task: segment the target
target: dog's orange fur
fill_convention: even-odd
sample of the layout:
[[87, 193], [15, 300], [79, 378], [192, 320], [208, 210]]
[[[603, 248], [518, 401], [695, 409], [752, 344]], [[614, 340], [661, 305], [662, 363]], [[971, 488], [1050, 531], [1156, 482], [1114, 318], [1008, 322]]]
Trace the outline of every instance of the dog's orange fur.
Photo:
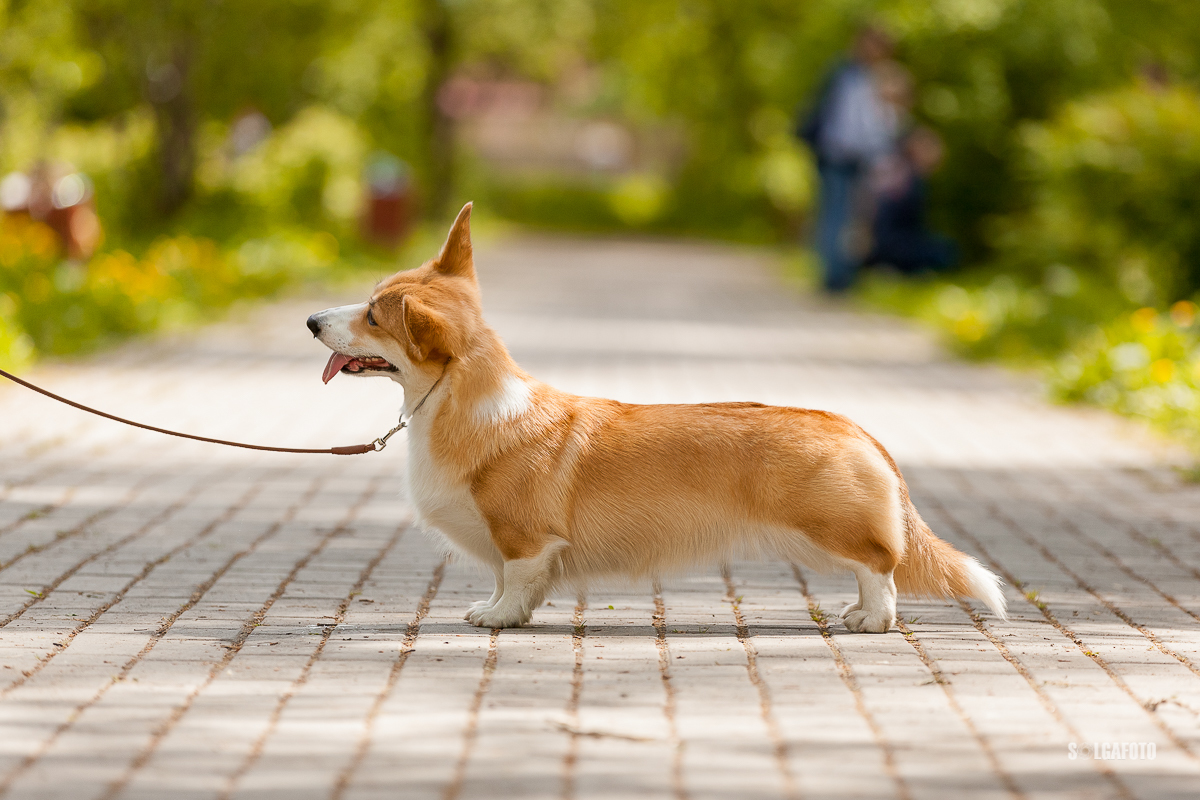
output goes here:
[[[369, 302], [376, 326], [357, 316], [340, 337], [397, 365], [409, 408], [442, 377], [422, 415], [429, 415], [418, 435], [441, 481], [464, 487], [485, 522], [495, 554], [477, 542], [466, 548], [492, 565], [498, 580], [497, 596], [468, 615], [479, 625], [523, 624], [546, 590], [558, 582], [582, 584], [597, 576], [651, 577], [706, 562], [721, 562], [740, 554], [766, 554], [825, 567], [850, 568], [860, 579], [860, 601], [843, 612], [855, 630], [885, 630], [894, 623], [894, 586], [909, 594], [954, 597], [979, 595], [1001, 615], [1004, 601], [991, 574], [933, 534], [912, 505], [901, 473], [883, 446], [848, 419], [829, 412], [741, 403], [686, 405], [637, 405], [572, 395], [536, 381], [518, 367], [495, 332], [484, 322], [471, 249], [468, 205], [458, 217], [439, 256], [417, 269], [398, 273], [377, 286]], [[498, 414], [482, 414], [515, 387], [518, 400]], [[431, 511], [430, 523], [456, 542], [457, 531]], [[528, 594], [509, 603], [499, 585]]]

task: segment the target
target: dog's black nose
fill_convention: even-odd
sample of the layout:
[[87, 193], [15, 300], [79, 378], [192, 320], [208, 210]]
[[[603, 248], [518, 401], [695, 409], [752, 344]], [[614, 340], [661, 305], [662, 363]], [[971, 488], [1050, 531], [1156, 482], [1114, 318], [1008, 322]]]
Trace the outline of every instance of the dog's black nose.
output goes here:
[[307, 326], [315, 338], [319, 335], [321, 326], [316, 314], [313, 314], [307, 320]]

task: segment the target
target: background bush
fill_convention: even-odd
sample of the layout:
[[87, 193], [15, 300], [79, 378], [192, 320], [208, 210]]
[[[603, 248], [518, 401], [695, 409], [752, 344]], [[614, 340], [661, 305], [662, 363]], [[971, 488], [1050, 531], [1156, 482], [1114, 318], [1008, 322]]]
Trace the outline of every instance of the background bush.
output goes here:
[[1200, 449], [1200, 332], [1196, 328], [1196, 305], [1189, 301], [1179, 301], [1165, 315], [1150, 307], [1145, 307], [1093, 331], [1073, 344], [1069, 351], [1056, 363], [1052, 375], [1051, 386], [1056, 396], [1065, 401], [1084, 401], [1127, 415], [1143, 418], [1174, 435], [1194, 449]]
[[1200, 192], [1200, 94], [1189, 86], [1155, 87], [1141, 84], [1067, 104], [1050, 123], [1026, 126], [1021, 133], [1024, 148], [1021, 157], [1033, 197], [1028, 211], [993, 221], [992, 241], [999, 269], [1034, 280], [1051, 280], [1065, 268], [1117, 290], [1132, 303], [1165, 305], [1187, 296], [1200, 287]]
[[[1191, 0], [550, 0], [245, 0], [241, 2], [146, 3], [139, 0], [43, 0], [0, 4], [0, 171], [29, 169], [40, 161], [70, 165], [90, 175], [106, 239], [87, 263], [68, 262], [49, 245], [43, 228], [5, 220], [0, 299], [0, 360], [13, 365], [40, 353], [67, 353], [187, 318], [241, 296], [261, 296], [297, 281], [392, 257], [358, 240], [364, 164], [380, 151], [407, 162], [423, 215], [440, 226], [461, 200], [526, 224], [593, 230], [660, 231], [764, 242], [797, 240], [810, 223], [816, 188], [811, 154], [791, 136], [795, 120], [864, 21], [888, 29], [915, 84], [914, 121], [936, 128], [947, 141], [947, 162], [931, 181], [931, 221], [962, 246], [960, 271], [914, 283], [873, 275], [862, 291], [872, 302], [928, 319], [967, 355], [1054, 366], [1059, 394], [1132, 411], [1162, 394], [1166, 408], [1182, 409], [1190, 327], [1162, 328], [1184, 344], [1160, 350], [1130, 319], [1167, 314], [1200, 289], [1200, 239], [1195, 188], [1200, 171], [1200, 19]], [[472, 152], [443, 90], [455, 79], [537, 86], [544, 111], [561, 119], [616, 123], [635, 137], [636, 155], [624, 168], [509, 173]], [[235, 148], [230, 133], [245, 114], [261, 114], [263, 140]], [[1131, 353], [1144, 345], [1151, 366], [1113, 368], [1108, 353]]]
[[281, 236], [245, 241], [237, 251], [225, 251], [213, 240], [186, 235], [164, 236], [154, 241], [140, 258], [120, 249], [104, 252], [83, 263], [62, 259], [57, 235], [44, 225], [13, 215], [0, 220], [0, 364], [7, 368], [23, 368], [36, 353], [69, 354], [89, 349], [124, 336], [203, 319], [238, 299], [268, 296], [291, 282], [327, 272], [337, 252], [329, 249], [328, 234], [317, 233], [304, 238]]

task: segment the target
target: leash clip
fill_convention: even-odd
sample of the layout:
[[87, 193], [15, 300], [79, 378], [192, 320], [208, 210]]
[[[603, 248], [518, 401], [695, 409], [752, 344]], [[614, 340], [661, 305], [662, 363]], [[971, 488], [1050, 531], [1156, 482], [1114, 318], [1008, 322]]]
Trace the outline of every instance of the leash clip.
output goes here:
[[376, 439], [373, 443], [375, 452], [379, 452], [385, 449], [388, 441], [394, 434], [407, 427], [407, 423], [402, 418], [398, 425], [392, 429], [382, 437]]
[[[394, 434], [407, 427], [407, 423], [403, 417], [403, 409], [402, 409], [398, 424], [387, 433], [373, 442], [374, 452], [381, 452], [386, 446], [388, 441]], [[410, 419], [418, 412], [432, 393], [438, 387], [445, 376], [449, 361], [447, 361], [442, 373], [422, 398], [409, 415]]]

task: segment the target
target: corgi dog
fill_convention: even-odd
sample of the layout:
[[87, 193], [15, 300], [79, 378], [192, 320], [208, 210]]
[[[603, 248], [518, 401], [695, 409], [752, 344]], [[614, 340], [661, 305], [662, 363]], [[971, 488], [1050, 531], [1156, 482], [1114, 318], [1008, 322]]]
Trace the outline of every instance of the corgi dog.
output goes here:
[[745, 402], [689, 405], [639, 405], [572, 395], [539, 382], [520, 369], [483, 316], [469, 230], [470, 203], [460, 211], [437, 258], [379, 282], [367, 302], [320, 311], [307, 320], [313, 335], [333, 351], [322, 376], [326, 383], [338, 374], [389, 377], [403, 386], [408, 427], [408, 490], [419, 523], [443, 535], [453, 549], [484, 563], [496, 577], [492, 597], [471, 604], [465, 619], [488, 629], [524, 625], [555, 585], [583, 586], [602, 578], [645, 579], [742, 556], [770, 556], [822, 570], [850, 570], [857, 578], [858, 600], [841, 611], [845, 627], [854, 632], [886, 632], [895, 624], [897, 591], [918, 596], [978, 598], [1002, 619], [1006, 609], [1000, 578], [932, 533], [913, 505], [898, 467], [883, 446], [851, 421], [834, 413]]

